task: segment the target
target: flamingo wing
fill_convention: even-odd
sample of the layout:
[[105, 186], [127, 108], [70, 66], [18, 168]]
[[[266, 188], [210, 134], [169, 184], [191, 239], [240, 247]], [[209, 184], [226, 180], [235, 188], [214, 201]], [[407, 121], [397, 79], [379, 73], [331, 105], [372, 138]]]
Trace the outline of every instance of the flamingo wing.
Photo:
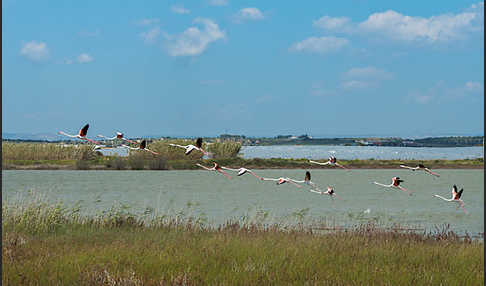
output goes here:
[[85, 137], [87, 134], [89, 128], [89, 124], [87, 124], [79, 131], [79, 135], [82, 137]]
[[327, 165], [331, 163], [328, 161], [324, 163], [314, 161], [310, 160], [308, 161], [311, 163], [312, 163], [320, 165]]

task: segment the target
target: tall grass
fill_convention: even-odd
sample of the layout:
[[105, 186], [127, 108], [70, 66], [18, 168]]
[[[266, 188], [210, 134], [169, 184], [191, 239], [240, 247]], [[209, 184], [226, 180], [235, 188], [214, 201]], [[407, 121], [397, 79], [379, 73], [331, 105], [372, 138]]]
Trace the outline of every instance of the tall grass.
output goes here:
[[138, 214], [132, 213], [127, 206], [117, 205], [94, 216], [81, 216], [79, 206], [68, 208], [59, 202], [49, 203], [39, 197], [23, 206], [7, 203], [2, 206], [2, 255], [3, 269], [2, 282], [6, 285], [181, 285], [281, 285], [285, 284], [352, 285], [484, 285], [484, 245], [482, 241], [462, 238], [445, 228], [422, 234], [381, 229], [371, 222], [350, 229], [324, 234], [316, 233], [313, 229], [300, 226], [291, 227], [275, 224], [267, 225], [259, 223], [228, 222], [216, 228], [208, 227], [205, 223], [183, 215], [159, 216], [150, 211]]
[[226, 142], [219, 142], [211, 143], [208, 147], [208, 151], [213, 154], [213, 158], [215, 159], [228, 158], [233, 158], [237, 157], [237, 156], [240, 151], [241, 147], [242, 146], [240, 142], [234, 142], [228, 141]]
[[96, 154], [92, 149], [92, 145], [85, 144], [73, 145], [68, 145], [56, 143], [22, 143], [2, 142], [2, 161], [15, 160], [87, 160], [95, 158]]

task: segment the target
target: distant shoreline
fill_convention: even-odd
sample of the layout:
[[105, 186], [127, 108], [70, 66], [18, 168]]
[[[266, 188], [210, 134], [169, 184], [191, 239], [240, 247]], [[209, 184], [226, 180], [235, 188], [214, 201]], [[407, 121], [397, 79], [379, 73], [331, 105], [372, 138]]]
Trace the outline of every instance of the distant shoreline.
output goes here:
[[[199, 163], [210, 166], [215, 162], [223, 166], [234, 168], [243, 167], [253, 169], [309, 169], [342, 170], [340, 167], [322, 166], [310, 163], [307, 159], [284, 159], [280, 158], [266, 159], [254, 158], [256, 159], [230, 158], [199, 160], [168, 160], [160, 167], [154, 168], [147, 164], [143, 167], [132, 168], [129, 164], [122, 164], [119, 166], [109, 162], [110, 157], [104, 157], [95, 161], [57, 160], [7, 160], [2, 163], [2, 170], [129, 170], [201, 170], [195, 163]], [[483, 157], [474, 159], [450, 160], [357, 160], [340, 160], [339, 163], [350, 169], [400, 169], [399, 165], [401, 164], [415, 167], [419, 164], [423, 164], [427, 167], [433, 169], [484, 169]], [[323, 162], [326, 160], [318, 160]]]

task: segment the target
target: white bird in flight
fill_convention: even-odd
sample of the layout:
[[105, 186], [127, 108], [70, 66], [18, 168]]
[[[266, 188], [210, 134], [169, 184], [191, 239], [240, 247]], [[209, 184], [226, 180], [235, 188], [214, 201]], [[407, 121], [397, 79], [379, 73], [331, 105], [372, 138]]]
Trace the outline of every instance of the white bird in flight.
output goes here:
[[242, 167], [237, 169], [228, 168], [228, 167], [221, 166], [222, 169], [228, 170], [232, 171], [237, 172], [237, 176], [241, 176], [248, 173], [249, 174], [250, 174], [261, 180], [262, 178], [253, 172], [252, 170], [248, 169]]
[[64, 135], [73, 138], [77, 138], [82, 140], [86, 140], [93, 143], [98, 144], [100, 143], [86, 137], [88, 132], [89, 124], [86, 124], [83, 128], [82, 127], [77, 135], [74, 135], [68, 134], [62, 131], [58, 131], [58, 134]]
[[214, 161], [214, 166], [210, 168], [202, 165], [198, 163], [196, 165], [205, 169], [206, 170], [211, 171], [215, 171], [220, 173], [227, 177], [228, 179], [232, 179], [232, 177], [224, 171], [223, 171], [221, 166], [215, 162]]
[[297, 180], [291, 179], [290, 180], [296, 183], [303, 183], [311, 186], [315, 188], [317, 188], [317, 187], [311, 180], [311, 175], [309, 171], [306, 171], [305, 177], [304, 180], [299, 180], [301, 181]]
[[409, 195], [413, 195], [411, 194], [414, 193], [400, 186], [400, 183], [405, 181], [402, 180], [398, 177], [393, 177], [392, 179], [392, 183], [388, 185], [383, 184], [376, 182], [373, 183], [375, 184], [384, 187], [392, 188], [396, 188], [398, 189], [409, 193]]
[[268, 178], [262, 177], [261, 180], [266, 181], [275, 181], [277, 185], [280, 185], [285, 183], [289, 183], [293, 184], [299, 188], [301, 188], [302, 187], [298, 184], [294, 182], [295, 181], [289, 178], [279, 177], [281, 178]]
[[458, 193], [456, 185], [453, 185], [452, 191], [452, 195], [451, 199], [447, 199], [439, 195], [434, 195], [434, 196], [442, 199], [449, 202], [455, 202], [459, 204], [457, 208], [461, 207], [465, 213], [467, 213], [464, 207], [464, 203], [463, 200], [460, 199], [462, 195], [463, 191], [463, 187]]
[[341, 199], [335, 192], [333, 188], [334, 187], [328, 186], [327, 189], [327, 191], [323, 192], [323, 191], [317, 188], [315, 189], [311, 189], [308, 191], [316, 193], [323, 195], [328, 195], [332, 197], [330, 198], [338, 197], [336, 198]]
[[327, 162], [323, 163], [310, 160], [308, 161], [311, 163], [312, 163], [320, 165], [326, 165], [337, 166], [347, 170], [349, 169], [343, 166], [338, 163], [337, 162], [337, 158], [331, 155], [328, 160]]
[[97, 135], [97, 137], [103, 138], [107, 140], [113, 140], [118, 139], [126, 141], [133, 144], [137, 144], [137, 143], [133, 141], [123, 137], [123, 133], [120, 132], [116, 132], [116, 136], [109, 138], [111, 137], [107, 137], [100, 134], [101, 135]]
[[150, 152], [155, 155], [158, 155], [159, 153], [153, 151], [146, 148], [146, 140], [142, 140], [139, 146], [139, 147], [136, 148], [125, 145], [120, 145], [123, 147], [133, 150], [142, 150]]
[[418, 166], [416, 167], [411, 167], [404, 165], [400, 165], [401, 168], [405, 168], [409, 169], [413, 171], [418, 170], [423, 170], [428, 173], [437, 177], [440, 177], [440, 175], [434, 172], [433, 172], [422, 164], [418, 164]]
[[193, 150], [197, 150], [201, 151], [204, 155], [208, 156], [208, 153], [204, 150], [202, 148], [202, 138], [197, 138], [195, 145], [190, 144], [188, 145], [184, 145], [172, 144], [172, 143], [168, 145], [172, 146], [182, 148], [186, 150], [185, 153], [185, 155], [189, 155]]

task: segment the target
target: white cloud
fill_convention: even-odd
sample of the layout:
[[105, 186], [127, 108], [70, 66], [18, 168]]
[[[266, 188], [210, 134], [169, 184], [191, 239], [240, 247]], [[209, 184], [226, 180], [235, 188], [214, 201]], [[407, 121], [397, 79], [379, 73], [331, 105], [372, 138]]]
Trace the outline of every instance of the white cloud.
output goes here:
[[209, 0], [209, 4], [213, 6], [224, 6], [228, 5], [228, 1], [226, 0]]
[[359, 23], [353, 22], [347, 17], [338, 17], [324, 16], [313, 22], [313, 25], [324, 30], [338, 33], [357, 34], [361, 36], [367, 36], [371, 34], [397, 41], [407, 42], [440, 43], [463, 39], [467, 37], [469, 33], [484, 30], [484, 2], [472, 5], [460, 13], [455, 14], [449, 13], [426, 17], [410, 16], [391, 10], [371, 14], [366, 20]]
[[469, 81], [462, 85], [458, 87], [453, 87], [447, 86], [445, 81], [439, 81], [431, 87], [424, 91], [415, 91], [409, 92], [408, 97], [421, 104], [425, 104], [432, 101], [451, 100], [457, 100], [462, 101], [466, 99], [471, 100], [475, 100], [478, 95], [482, 96], [484, 91], [483, 88], [483, 84], [479, 82]]
[[392, 78], [393, 76], [390, 72], [371, 66], [367, 67], [359, 68], [358, 67], [354, 68], [352, 68], [348, 71], [347, 71], [345, 75], [350, 78], [361, 79], [387, 80]]
[[143, 26], [147, 26], [155, 24], [157, 24], [161, 21], [157, 18], [146, 18], [148, 19], [143, 19], [137, 22], [137, 24]]
[[322, 53], [320, 54], [336, 51], [347, 45], [349, 41], [347, 39], [330, 36], [331, 37], [321, 37], [319, 38], [315, 37], [311, 37], [306, 39], [291, 46], [290, 50], [297, 51], [303, 51], [315, 53]]
[[203, 53], [212, 42], [225, 38], [225, 34], [213, 20], [204, 18], [197, 18], [192, 22], [202, 25], [202, 29], [195, 27], [190, 27], [181, 34], [174, 36], [167, 35], [168, 44], [167, 45], [169, 55], [176, 57], [177, 56], [195, 56]]
[[175, 6], [175, 5], [171, 7], [172, 12], [179, 14], [189, 14], [190, 12], [191, 11], [187, 9], [182, 6]]
[[313, 22], [313, 26], [327, 30], [337, 30], [347, 28], [351, 23], [351, 22], [350, 18], [346, 17], [334, 17], [324, 16], [319, 19]]
[[42, 42], [41, 42], [32, 41], [27, 43], [20, 49], [20, 54], [24, 56], [30, 60], [36, 62], [41, 62], [47, 60], [49, 57], [49, 51], [46, 43]]
[[145, 32], [142, 32], [140, 35], [144, 40], [145, 43], [151, 43], [155, 42], [155, 41], [160, 34], [160, 29], [159, 27], [155, 27]]
[[242, 22], [246, 20], [260, 20], [264, 19], [264, 15], [263, 14], [258, 8], [250, 7], [248, 8], [244, 8], [238, 11], [234, 18], [236, 22]]
[[93, 57], [88, 54], [84, 53], [80, 54], [77, 58], [78, 63], [88, 63], [93, 61], [94, 60]]
[[466, 81], [465, 87], [464, 87], [466, 91], [472, 92], [481, 91], [483, 89], [482, 84], [478, 82], [468, 81], [467, 83]]

